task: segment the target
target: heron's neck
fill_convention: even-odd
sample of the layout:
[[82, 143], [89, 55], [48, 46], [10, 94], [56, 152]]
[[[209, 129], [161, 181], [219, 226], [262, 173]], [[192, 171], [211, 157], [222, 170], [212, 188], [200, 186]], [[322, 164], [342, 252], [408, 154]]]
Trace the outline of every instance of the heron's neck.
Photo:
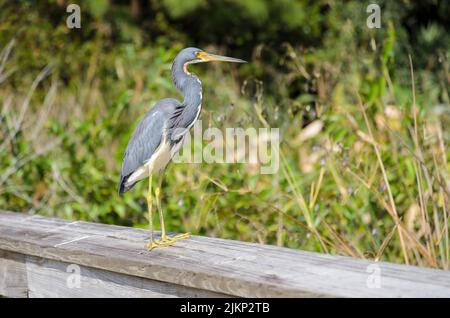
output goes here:
[[175, 60], [172, 66], [172, 75], [173, 83], [182, 94], [184, 99], [182, 104], [186, 107], [192, 108], [196, 108], [201, 105], [202, 95], [202, 86], [201, 82], [198, 77], [188, 72], [187, 68], [187, 64]]

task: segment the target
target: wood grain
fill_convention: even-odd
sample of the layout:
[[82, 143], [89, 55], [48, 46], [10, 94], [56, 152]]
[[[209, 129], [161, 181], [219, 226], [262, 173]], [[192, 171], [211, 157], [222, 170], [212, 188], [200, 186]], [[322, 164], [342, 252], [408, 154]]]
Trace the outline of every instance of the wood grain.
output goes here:
[[21, 254], [13, 253], [15, 252], [4, 251], [0, 250], [0, 295], [6, 295], [4, 296], [19, 298], [28, 297], [28, 288], [26, 270], [25, 256]]
[[[339, 256], [328, 255], [258, 244], [197, 236], [177, 242], [175, 246], [146, 252], [144, 246], [148, 236], [148, 231], [124, 227], [84, 222], [72, 222], [64, 220], [9, 212], [0, 212], [0, 250], [13, 252], [27, 256], [28, 285], [31, 297], [48, 295], [44, 286], [46, 277], [60, 287], [66, 274], [64, 268], [71, 264], [78, 264], [88, 275], [81, 280], [88, 286], [96, 283], [95, 294], [108, 296], [111, 290], [123, 285], [124, 291], [115, 291], [112, 296], [140, 295], [145, 297], [164, 296], [185, 297], [196, 296], [195, 291], [201, 296], [210, 296], [228, 295], [246, 297], [450, 297], [450, 272], [446, 271], [362, 260]], [[144, 279], [159, 287], [144, 287], [140, 279]], [[79, 293], [91, 297], [88, 291]], [[51, 296], [60, 296], [65, 293], [59, 292]]]
[[224, 297], [225, 295], [163, 282], [127, 275], [117, 273], [53, 260], [44, 259], [32, 256], [27, 256], [28, 297], [35, 298], [49, 297], [53, 298], [72, 297], [80, 298], [119, 297], [138, 298], [171, 297]]

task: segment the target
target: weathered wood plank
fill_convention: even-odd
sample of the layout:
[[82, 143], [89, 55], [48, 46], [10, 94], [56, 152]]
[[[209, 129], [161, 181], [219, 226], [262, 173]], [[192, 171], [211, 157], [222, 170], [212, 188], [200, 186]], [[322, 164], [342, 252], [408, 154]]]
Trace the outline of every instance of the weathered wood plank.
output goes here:
[[81, 298], [116, 297], [143, 298], [166, 297], [224, 297], [225, 295], [163, 282], [128, 275], [62, 262], [44, 259], [28, 255], [26, 264], [28, 281], [28, 296], [32, 298], [54, 297], [63, 298], [72, 297]]
[[0, 250], [0, 295], [4, 295], [10, 297], [23, 298], [28, 296], [27, 279], [25, 259], [24, 255], [12, 252]]
[[54, 261], [77, 264], [93, 270], [96, 269], [219, 293], [247, 297], [296, 297], [311, 296], [336, 297], [450, 297], [450, 272], [446, 271], [362, 260], [346, 257], [321, 254], [271, 246], [196, 236], [179, 242], [173, 247], [153, 250], [149, 253], [145, 251], [144, 244], [148, 237], [147, 231], [117, 226], [102, 225], [85, 222], [75, 222], [31, 216], [15, 213], [0, 212], [0, 249], [31, 255]]

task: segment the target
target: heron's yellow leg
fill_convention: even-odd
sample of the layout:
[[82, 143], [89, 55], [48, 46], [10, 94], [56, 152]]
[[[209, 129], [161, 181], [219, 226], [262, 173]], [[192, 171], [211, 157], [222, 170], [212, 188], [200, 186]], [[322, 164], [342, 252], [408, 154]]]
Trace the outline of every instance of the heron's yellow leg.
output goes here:
[[164, 220], [163, 213], [161, 205], [161, 187], [162, 183], [163, 175], [161, 174], [158, 180], [158, 182], [157, 186], [155, 190], [156, 203], [159, 215], [160, 222], [161, 228], [161, 238], [155, 241], [158, 243], [161, 244], [168, 244], [172, 245], [175, 241], [185, 238], [187, 238], [191, 235], [188, 233], [181, 234], [171, 237], [166, 235]]
[[156, 242], [154, 241], [153, 232], [153, 226], [152, 209], [153, 205], [152, 192], [152, 176], [150, 173], [149, 177], [149, 181], [147, 197], [148, 210], [149, 228], [149, 241], [146, 247], [149, 251], [157, 247], [162, 247], [172, 245], [164, 242]]
[[162, 208], [161, 205], [161, 192], [162, 178], [163, 174], [160, 174], [159, 179], [158, 177], [158, 182], [157, 186], [155, 190], [156, 203], [159, 215], [160, 224], [161, 228], [161, 240], [165, 240], [167, 238], [166, 234], [164, 221]]

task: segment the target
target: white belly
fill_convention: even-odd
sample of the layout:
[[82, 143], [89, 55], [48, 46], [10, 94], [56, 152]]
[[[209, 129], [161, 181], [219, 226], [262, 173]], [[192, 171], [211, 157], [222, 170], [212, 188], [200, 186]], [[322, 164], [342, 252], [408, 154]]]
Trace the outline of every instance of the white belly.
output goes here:
[[171, 159], [171, 153], [169, 144], [163, 141], [152, 156], [144, 165], [140, 167], [134, 172], [131, 175], [127, 180], [125, 185], [129, 186], [140, 180], [150, 177], [148, 175], [158, 172], [162, 171], [167, 165]]

